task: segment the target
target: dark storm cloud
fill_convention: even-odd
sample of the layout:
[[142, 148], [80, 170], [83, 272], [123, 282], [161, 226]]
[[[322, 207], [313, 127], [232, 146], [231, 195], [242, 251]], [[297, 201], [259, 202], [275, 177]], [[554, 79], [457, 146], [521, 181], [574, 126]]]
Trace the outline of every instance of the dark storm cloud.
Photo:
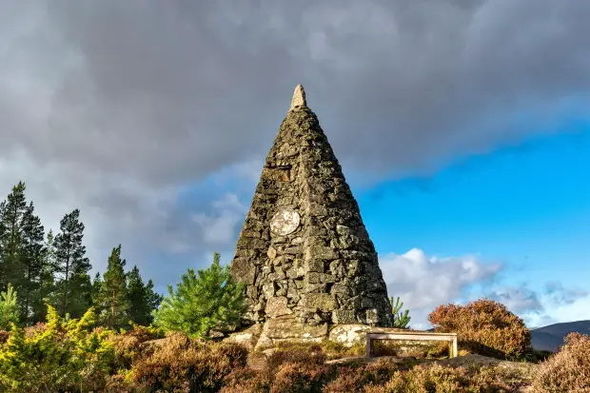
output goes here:
[[[489, 149], [535, 131], [541, 125], [561, 119], [588, 103], [590, 48], [586, 42], [590, 32], [588, 2], [547, 0], [445, 1], [214, 1], [90, 1], [6, 2], [0, 5], [0, 113], [3, 123], [0, 132], [0, 184], [4, 190], [20, 178], [27, 180], [37, 201], [53, 208], [45, 215], [54, 220], [65, 206], [80, 206], [94, 224], [96, 247], [106, 248], [114, 238], [145, 244], [145, 239], [163, 237], [164, 228], [180, 226], [177, 238], [193, 239], [193, 250], [204, 249], [205, 241], [189, 226], [195, 223], [176, 209], [178, 187], [194, 184], [217, 172], [262, 159], [287, 108], [292, 87], [301, 81], [307, 88], [309, 100], [348, 172], [370, 172], [372, 178], [431, 172], [455, 156]], [[188, 211], [208, 210], [213, 201], [196, 199]]]

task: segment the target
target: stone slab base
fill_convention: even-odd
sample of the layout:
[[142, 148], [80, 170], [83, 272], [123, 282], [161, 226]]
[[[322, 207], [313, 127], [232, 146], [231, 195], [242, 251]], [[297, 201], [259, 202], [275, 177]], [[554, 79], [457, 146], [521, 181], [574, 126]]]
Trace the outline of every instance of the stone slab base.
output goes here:
[[286, 316], [268, 320], [263, 324], [256, 324], [242, 331], [232, 334], [224, 340], [239, 343], [251, 350], [263, 350], [267, 348], [271, 348], [285, 342], [320, 342], [325, 340], [329, 340], [343, 345], [347, 347], [364, 343], [367, 331], [374, 331], [378, 328], [362, 324], [353, 324], [329, 325], [325, 323], [315, 325], [303, 324], [293, 317]]

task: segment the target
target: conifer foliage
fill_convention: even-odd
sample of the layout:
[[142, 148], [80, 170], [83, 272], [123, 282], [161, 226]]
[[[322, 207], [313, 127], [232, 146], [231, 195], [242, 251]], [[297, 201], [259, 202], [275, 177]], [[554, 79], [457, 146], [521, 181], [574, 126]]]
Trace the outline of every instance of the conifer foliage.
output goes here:
[[127, 295], [126, 276], [124, 271], [124, 267], [126, 263], [125, 259], [121, 259], [121, 244], [117, 247], [113, 248], [111, 254], [108, 259], [108, 265], [107, 270], [104, 274], [102, 283], [99, 292], [99, 301], [98, 306], [103, 309], [101, 316], [105, 326], [112, 328], [120, 327], [127, 323], [128, 319], [128, 311], [130, 307]]
[[5, 330], [10, 329], [12, 324], [17, 324], [19, 321], [19, 312], [17, 299], [17, 295], [13, 287], [9, 284], [6, 291], [0, 293], [0, 329]]
[[134, 266], [132, 270], [127, 275], [127, 297], [129, 304], [129, 316], [130, 320], [139, 325], [149, 325], [153, 320], [152, 312], [157, 308], [162, 300], [162, 296], [155, 292], [152, 280], [149, 280], [145, 285], [144, 283], [137, 266]]
[[[115, 247], [112, 251], [104, 277], [98, 276], [92, 284], [89, 275], [91, 267], [83, 241], [85, 225], [80, 221], [80, 213], [77, 208], [64, 216], [60, 223], [60, 230], [55, 236], [50, 229], [45, 236], [44, 228], [35, 212], [33, 202], [28, 202], [25, 195], [26, 185], [20, 181], [0, 204], [0, 294], [0, 329], [5, 328], [12, 322], [30, 325], [46, 320], [47, 304], [51, 305], [63, 317], [79, 318], [94, 305], [107, 326], [114, 328], [127, 327], [129, 323], [149, 324], [152, 319], [151, 314], [162, 299], [154, 290], [151, 280], [144, 284], [137, 267], [127, 274], [124, 270], [125, 260], [121, 258], [121, 246]], [[18, 315], [14, 317], [14, 307]]]
[[21, 296], [19, 304], [21, 319], [26, 322], [36, 322], [35, 317], [43, 307], [40, 296], [43, 291], [43, 283], [42, 276], [45, 250], [44, 243], [44, 229], [39, 219], [34, 213], [34, 206], [32, 202], [27, 203], [25, 195], [26, 186], [22, 181], [13, 187], [12, 191], [0, 205], [0, 290], [5, 290], [10, 283]]
[[82, 242], [83, 238], [84, 225], [79, 219], [80, 212], [77, 208], [64, 216], [60, 223], [60, 232], [55, 239], [56, 271], [58, 278], [56, 283], [57, 301], [56, 305], [60, 315], [64, 316], [68, 314], [72, 317], [76, 318], [81, 316], [89, 307], [91, 302], [91, 286], [90, 277], [88, 273], [91, 268], [89, 260], [85, 255], [86, 249]]
[[151, 279], [145, 285], [136, 265], [130, 272], [123, 271], [127, 261], [121, 258], [121, 245], [113, 249], [108, 259], [107, 271], [101, 276], [97, 274], [92, 286], [92, 296], [94, 305], [99, 311], [101, 321], [104, 326], [115, 329], [129, 327], [130, 323], [142, 325], [149, 325], [152, 320], [151, 314], [158, 306], [162, 297], [154, 291]]
[[208, 268], [195, 273], [193, 269], [189, 269], [182, 277], [180, 282], [174, 290], [170, 285], [168, 295], [164, 299], [161, 306], [155, 313], [154, 323], [166, 331], [180, 331], [191, 337], [206, 337], [214, 330], [229, 330], [238, 324], [245, 310], [245, 304], [243, 292], [243, 286], [232, 279], [228, 266], [220, 266], [220, 255], [215, 253], [212, 265]]

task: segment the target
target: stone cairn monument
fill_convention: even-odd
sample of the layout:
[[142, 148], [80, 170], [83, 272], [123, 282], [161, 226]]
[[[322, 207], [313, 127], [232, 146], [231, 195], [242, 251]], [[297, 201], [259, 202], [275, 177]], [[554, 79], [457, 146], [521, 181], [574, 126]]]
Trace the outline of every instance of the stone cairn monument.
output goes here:
[[249, 322], [263, 326], [261, 340], [266, 343], [296, 339], [317, 340], [327, 337], [329, 329], [335, 325], [356, 324], [391, 326], [391, 308], [374, 247], [362, 222], [358, 206], [344, 177], [338, 162], [315, 114], [307, 107], [305, 93], [300, 84], [295, 89], [290, 108], [268, 155], [257, 188], [238, 241], [236, 253], [231, 266], [232, 276], [245, 284], [248, 307], [246, 318]]

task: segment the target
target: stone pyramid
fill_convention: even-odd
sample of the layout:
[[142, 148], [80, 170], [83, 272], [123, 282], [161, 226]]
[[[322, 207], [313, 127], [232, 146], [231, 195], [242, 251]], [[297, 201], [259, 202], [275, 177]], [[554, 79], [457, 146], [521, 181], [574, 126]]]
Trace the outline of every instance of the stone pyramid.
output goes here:
[[391, 324], [391, 309], [375, 250], [362, 221], [358, 206], [344, 177], [338, 162], [316, 116], [307, 106], [303, 87], [299, 84], [295, 89], [290, 108], [268, 155], [249, 211], [238, 240], [236, 254], [231, 266], [233, 276], [246, 285], [248, 308], [247, 319], [253, 323], [264, 323], [266, 335], [272, 338], [314, 338], [325, 336], [330, 325], [347, 324], [361, 324], [387, 326]]

